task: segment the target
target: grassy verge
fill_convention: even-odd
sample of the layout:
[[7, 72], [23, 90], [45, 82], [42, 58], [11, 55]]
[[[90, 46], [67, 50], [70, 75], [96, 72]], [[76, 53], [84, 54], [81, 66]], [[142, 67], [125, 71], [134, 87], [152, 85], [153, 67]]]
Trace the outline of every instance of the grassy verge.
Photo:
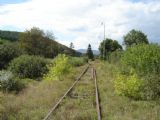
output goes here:
[[113, 82], [115, 78], [116, 66], [114, 65], [109, 64], [105, 62], [103, 62], [105, 63], [98, 61], [94, 63], [97, 69], [98, 85], [99, 85], [100, 95], [101, 100], [102, 112], [103, 120], [160, 120], [160, 100], [154, 101], [138, 101], [132, 100], [126, 97], [116, 95], [114, 92]]
[[0, 92], [0, 120], [38, 120], [43, 119], [53, 105], [59, 98], [59, 97], [63, 95], [65, 91], [69, 88], [74, 81], [75, 79], [84, 68], [86, 66], [81, 66], [83, 67], [76, 68], [69, 74], [64, 77], [66, 79], [59, 81], [60, 80], [46, 81], [36, 82], [36, 81], [31, 83], [27, 88], [17, 95], [13, 94], [4, 94]]

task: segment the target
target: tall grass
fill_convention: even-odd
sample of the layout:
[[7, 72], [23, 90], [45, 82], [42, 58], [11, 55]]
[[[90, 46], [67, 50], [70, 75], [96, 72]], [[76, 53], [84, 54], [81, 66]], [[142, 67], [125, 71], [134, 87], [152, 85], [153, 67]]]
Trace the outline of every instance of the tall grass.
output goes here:
[[69, 73], [70, 74], [65, 75], [65, 80], [61, 81], [43, 81], [39, 82], [35, 81], [30, 82], [30, 83], [27, 88], [22, 91], [17, 95], [9, 93], [10, 94], [4, 94], [0, 92], [0, 120], [39, 120], [43, 119], [53, 105], [64, 93], [74, 81], [84, 67], [82, 65], [82, 67], [71, 69], [74, 70]]

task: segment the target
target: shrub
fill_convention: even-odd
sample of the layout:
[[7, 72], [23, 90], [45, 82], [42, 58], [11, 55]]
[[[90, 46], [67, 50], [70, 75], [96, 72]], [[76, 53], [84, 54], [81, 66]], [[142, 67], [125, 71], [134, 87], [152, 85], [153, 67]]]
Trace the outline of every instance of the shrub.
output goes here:
[[71, 69], [71, 65], [69, 61], [69, 57], [67, 57], [67, 56], [63, 54], [59, 54], [53, 61], [50, 65], [48, 65], [49, 72], [44, 77], [44, 79], [48, 80], [52, 80], [55, 76], [56, 77], [60, 80], [62, 76], [68, 73]]
[[122, 57], [122, 61], [121, 61], [123, 66], [128, 66], [135, 69], [137, 73], [138, 73], [142, 75], [149, 74], [159, 74], [160, 72], [160, 46], [156, 45], [138, 45], [134, 47], [132, 47], [130, 48], [125, 51]]
[[141, 96], [141, 91], [140, 93], [143, 84], [141, 79], [134, 73], [132, 73], [132, 74], [128, 76], [123, 74], [118, 73], [118, 74], [115, 81], [114, 82], [115, 91], [118, 95], [127, 96], [135, 99], [139, 99]]
[[129, 70], [133, 69], [138, 78], [142, 80], [144, 82], [140, 83], [142, 84], [140, 92], [141, 92], [141, 96], [139, 96], [140, 98], [145, 99], [154, 99], [160, 96], [160, 73], [160, 46], [152, 44], [149, 45], [137, 45], [133, 47], [127, 49], [122, 56], [121, 63], [121, 67], [120, 71], [126, 76], [122, 79], [126, 80], [128, 76], [129, 78], [127, 79], [129, 79], [131, 74], [130, 74]]
[[22, 53], [20, 49], [18, 47], [16, 43], [9, 43], [5, 44], [0, 44], [0, 69], [1, 69], [6, 67], [10, 61], [16, 57], [20, 56]]
[[141, 94], [142, 92], [141, 97], [143, 99], [148, 99], [146, 100], [156, 99], [160, 97], [160, 76], [156, 75], [149, 74], [143, 77], [143, 78], [145, 82], [144, 83], [143, 88]]
[[21, 80], [20, 79], [15, 77], [12, 73], [13, 72], [7, 71], [0, 71], [0, 89], [4, 91], [4, 92], [11, 91], [17, 91], [17, 92], [21, 90], [25, 87], [25, 82]]
[[42, 77], [43, 74], [47, 72], [47, 66], [46, 66], [48, 62], [49, 61], [41, 57], [37, 56], [36, 56], [23, 55], [19, 57], [14, 59], [9, 65], [9, 68], [10, 70], [21, 78], [35, 78]]

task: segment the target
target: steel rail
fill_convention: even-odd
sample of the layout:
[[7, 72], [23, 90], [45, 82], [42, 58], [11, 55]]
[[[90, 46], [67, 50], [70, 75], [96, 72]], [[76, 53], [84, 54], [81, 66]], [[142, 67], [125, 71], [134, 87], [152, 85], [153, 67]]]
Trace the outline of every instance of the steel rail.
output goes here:
[[95, 88], [96, 98], [96, 102], [97, 116], [98, 120], [102, 120], [101, 112], [100, 105], [99, 93], [98, 89], [97, 80], [96, 71], [93, 67], [93, 77], [95, 81]]

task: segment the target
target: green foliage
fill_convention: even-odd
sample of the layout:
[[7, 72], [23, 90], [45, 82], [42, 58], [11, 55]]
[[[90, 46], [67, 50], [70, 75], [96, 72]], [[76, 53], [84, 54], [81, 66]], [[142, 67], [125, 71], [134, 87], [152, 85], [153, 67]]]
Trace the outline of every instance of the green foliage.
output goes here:
[[69, 61], [72, 66], [79, 66], [83, 65], [88, 62], [88, 58], [86, 57], [71, 57], [70, 56]]
[[24, 81], [19, 79], [20, 78], [16, 78], [10, 71], [0, 71], [0, 89], [4, 91], [4, 92], [13, 91], [19, 92], [21, 90], [25, 87], [25, 82]]
[[20, 50], [17, 44], [18, 43], [8, 43], [4, 44], [1, 44], [0, 47], [0, 69], [5, 68], [12, 59], [14, 59], [14, 58], [19, 56], [23, 53], [22, 50]]
[[107, 59], [108, 61], [110, 53], [115, 51], [118, 50], [122, 50], [122, 46], [115, 40], [110, 39], [106, 38], [108, 39], [102, 41], [100, 44], [99, 48], [101, 59], [105, 59], [103, 60]]
[[114, 82], [115, 92], [119, 95], [126, 96], [136, 99], [140, 98], [141, 94], [141, 92], [140, 91], [143, 84], [142, 85], [142, 80], [140, 80], [140, 79], [135, 73], [131, 73], [129, 76], [124, 74], [119, 74], [121, 73], [117, 74], [116, 80]]
[[28, 30], [23, 33], [22, 32], [19, 39], [20, 45], [20, 47], [30, 55], [36, 55], [45, 57], [49, 58], [53, 58], [59, 54], [59, 53], [64, 54], [70, 55], [77, 56], [80, 54], [78, 53], [74, 50], [67, 47], [55, 41], [55, 37], [50, 32], [44, 33], [44, 31], [38, 28], [34, 27], [29, 30]]
[[[0, 45], [3, 44], [11, 43], [11, 41], [9, 40], [4, 39], [0, 38]], [[12, 43], [13, 43], [13, 42], [12, 41]]]
[[154, 99], [160, 96], [160, 73], [159, 75], [160, 71], [160, 46], [151, 44], [152, 45], [141, 44], [127, 49], [122, 56], [121, 63], [122, 64], [121, 69], [121, 73], [122, 73], [127, 76], [131, 76], [130, 75], [129, 71], [132, 69], [134, 70], [136, 75], [143, 81], [143, 84], [141, 88], [141, 94], [140, 98], [145, 99]]
[[124, 45], [125, 43], [126, 47], [129, 47], [133, 45], [144, 44], [148, 44], [149, 43], [147, 37], [143, 32], [139, 31], [137, 31], [133, 29], [134, 30], [131, 30], [128, 34], [124, 36]]
[[9, 68], [10, 70], [21, 78], [35, 78], [42, 77], [43, 74], [47, 72], [47, 67], [46, 65], [48, 64], [48, 60], [45, 59], [41, 57], [37, 56], [35, 56], [23, 55], [19, 57], [14, 59], [14, 61], [13, 59], [9, 65]]
[[69, 57], [68, 57], [64, 54], [59, 54], [53, 61], [50, 65], [48, 65], [49, 72], [44, 76], [44, 79], [47, 80], [51, 80], [55, 77], [57, 77], [60, 81], [61, 79], [65, 74], [69, 73], [69, 72], [71, 69], [71, 65], [69, 61]]
[[31, 30], [28, 30], [21, 34], [19, 39], [21, 48], [25, 51], [30, 55], [37, 55], [45, 57], [51, 58], [55, 57], [58, 53], [58, 45], [55, 41], [51, 40], [47, 37], [45, 37], [45, 33], [41, 30], [38, 28], [33, 27]]
[[122, 61], [121, 61], [124, 66], [128, 66], [133, 68], [137, 71], [136, 72], [143, 75], [148, 74], [159, 74], [160, 72], [160, 46], [156, 45], [147, 45], [143, 44], [141, 45], [135, 46], [130, 48], [125, 51], [122, 57]]
[[9, 31], [4, 31], [0, 30], [0, 38], [4, 39], [5, 40], [13, 41], [17, 41], [19, 37], [20, 33], [21, 32]]
[[89, 43], [88, 47], [86, 55], [87, 55], [88, 59], [94, 60], [94, 57], [92, 49], [90, 44]]

